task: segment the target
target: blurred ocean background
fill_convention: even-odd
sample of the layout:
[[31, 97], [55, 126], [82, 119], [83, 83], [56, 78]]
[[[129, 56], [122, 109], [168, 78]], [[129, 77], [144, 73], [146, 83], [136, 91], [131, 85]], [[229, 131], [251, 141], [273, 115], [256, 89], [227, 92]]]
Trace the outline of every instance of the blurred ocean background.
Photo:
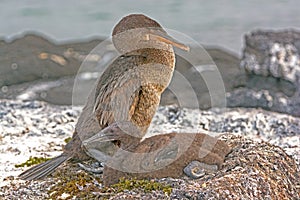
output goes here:
[[124, 16], [130, 13], [143, 13], [155, 19], [168, 29], [173, 29], [186, 34], [193, 38], [201, 44], [223, 47], [239, 55], [243, 47], [243, 35], [255, 29], [261, 28], [267, 29], [300, 28], [300, 0], [252, 0], [248, 1], [236, 0], [225, 1], [219, 0], [190, 0], [186, 1], [180, 0], [153, 0], [149, 1], [141, 0], [137, 1], [129, 0], [116, 0], [112, 1], [96, 0], [88, 0], [82, 1], [66, 0], [62, 1], [58, 0], [45, 1], [35, 0], [20, 1], [16, 0], [0, 0], [0, 37], [9, 40], [25, 32], [37, 32], [45, 35], [59, 42], [71, 40], [81, 40], [96, 36], [108, 37], [111, 33], [113, 26]]

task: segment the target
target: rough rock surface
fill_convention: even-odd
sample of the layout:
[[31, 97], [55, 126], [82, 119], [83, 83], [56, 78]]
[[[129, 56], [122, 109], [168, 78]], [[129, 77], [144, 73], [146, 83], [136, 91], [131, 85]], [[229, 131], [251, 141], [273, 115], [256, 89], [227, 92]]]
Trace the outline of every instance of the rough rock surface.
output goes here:
[[[16, 38], [12, 41], [0, 40], [0, 54], [6, 56], [0, 56], [0, 87], [12, 85], [40, 79], [49, 80], [64, 76], [75, 75], [82, 61], [87, 57], [85, 56], [98, 44], [103, 40], [95, 40], [62, 44], [59, 44], [49, 39], [32, 34], [27, 34], [27, 35]], [[97, 57], [90, 57], [90, 62], [93, 63], [97, 62], [101, 58]]]
[[272, 110], [278, 112], [288, 113], [296, 116], [300, 116], [300, 32], [293, 30], [288, 30], [284, 31], [275, 32], [265, 31], [255, 31], [245, 36], [245, 47], [243, 53], [243, 57], [241, 61], [241, 67], [246, 71], [247, 75], [244, 82], [236, 89], [228, 93], [228, 106], [233, 107], [261, 107], [268, 110]]
[[[201, 132], [220, 137], [234, 149], [226, 158], [222, 169], [194, 180], [184, 176], [179, 179], [170, 178], [154, 179], [149, 183], [168, 185], [165, 189], [150, 186], [151, 190], [147, 192], [141, 187], [133, 187], [121, 190], [117, 188], [104, 188], [102, 182], [102, 174], [87, 173], [75, 163], [69, 162], [63, 165], [51, 176], [39, 181], [26, 182], [15, 178], [24, 168], [16, 168], [15, 165], [25, 162], [30, 156], [51, 157], [60, 154], [65, 139], [71, 136], [81, 108], [68, 106], [57, 106], [36, 100], [42, 100], [52, 103], [70, 105], [75, 74], [83, 59], [87, 58], [91, 63], [104, 62], [106, 58], [95, 55], [85, 57], [100, 40], [69, 44], [56, 44], [35, 35], [28, 35], [10, 42], [0, 41], [0, 65], [0, 199], [43, 199], [47, 198], [58, 199], [84, 198], [137, 199], [246, 199], [300, 199], [300, 86], [299, 71], [300, 33], [296, 31], [285, 31], [279, 32], [257, 31], [246, 36], [246, 43], [241, 64], [242, 70], [238, 68], [239, 59], [228, 53], [215, 49], [207, 49], [216, 63], [224, 80], [227, 96], [227, 104], [231, 107], [252, 107], [250, 108], [237, 108], [200, 110], [194, 109], [181, 109], [175, 106], [160, 107], [153, 120], [147, 136], [171, 132]], [[210, 96], [204, 81], [195, 74], [189, 63], [178, 57], [177, 70], [189, 80], [192, 85], [202, 109], [208, 109], [210, 105]], [[162, 105], [177, 103], [176, 97], [171, 91], [167, 91], [162, 98]], [[95, 74], [91, 73], [82, 74], [83, 84], [87, 85], [89, 90]], [[103, 166], [99, 163], [91, 161], [82, 164], [93, 171], [99, 171]], [[3, 100], [8, 97], [13, 100]], [[187, 95], [183, 89], [182, 94]]]
[[247, 72], [257, 74], [255, 75], [270, 76], [290, 81], [297, 84], [300, 80], [300, 32], [292, 30], [288, 30], [286, 31], [275, 32], [263, 31], [257, 31], [245, 36], [245, 41], [246, 45], [244, 51], [242, 60], [241, 65]]
[[[0, 100], [0, 155], [1, 159], [0, 180], [9, 175], [16, 175], [21, 172], [20, 168], [15, 168], [14, 164], [23, 163], [31, 156], [48, 157], [52, 157], [59, 154], [59, 152], [64, 144], [65, 144], [64, 139], [71, 136], [81, 109], [69, 106], [66, 107], [50, 105], [44, 102], [36, 101], [23, 102], [21, 101], [14, 101]], [[30, 152], [36, 152], [33, 154]]]
[[228, 156], [221, 170], [211, 176], [191, 181], [185, 190], [175, 189], [171, 195], [171, 198], [184, 199], [299, 199], [299, 172], [293, 160], [283, 152], [281, 148], [269, 144], [265, 142], [256, 143], [251, 140], [231, 135], [223, 136], [229, 145], [233, 147], [233, 151]]
[[[0, 98], [31, 100], [41, 100], [55, 104], [64, 105], [72, 105], [72, 91], [75, 77], [83, 61], [88, 61], [86, 65], [88, 69], [81, 68], [79, 76], [83, 88], [89, 91], [96, 80], [98, 73], [94, 73], [93, 69], [98, 70], [106, 65], [115, 54], [108, 45], [106, 53], [99, 55], [95, 52], [90, 51], [103, 41], [99, 39], [91, 39], [90, 41], [72, 42], [61, 44], [41, 36], [29, 34], [9, 42], [0, 40], [0, 55], [5, 55], [0, 57]], [[234, 55], [220, 48], [205, 48], [206, 52], [202, 49], [198, 50], [201, 54], [198, 59], [205, 64], [213, 64], [212, 60], [216, 63], [223, 79], [226, 91], [231, 91], [237, 80], [231, 78], [240, 73], [239, 64], [239, 59]], [[191, 64], [181, 57], [177, 56], [176, 70], [188, 80], [196, 94], [201, 108], [210, 108], [210, 98], [206, 84], [202, 77]], [[172, 104], [177, 102], [176, 97], [169, 89], [163, 93], [161, 104], [164, 105]], [[181, 93], [185, 94], [185, 89]], [[81, 104], [85, 104], [82, 100]]]
[[[1, 184], [0, 197], [6, 199], [44, 199], [50, 196], [47, 191], [59, 184], [61, 190], [71, 187], [73, 192], [80, 192], [80, 195], [89, 195], [93, 197], [109, 197], [113, 199], [138, 198], [178, 199], [205, 198], [228, 199], [237, 197], [266, 199], [279, 198], [299, 199], [299, 149], [300, 139], [299, 135], [300, 119], [289, 115], [254, 109], [235, 108], [226, 110], [216, 110], [201, 111], [190, 109], [179, 109], [173, 106], [161, 107], [154, 119], [148, 136], [164, 132], [178, 131], [193, 132], [191, 131], [211, 132], [217, 135], [229, 132], [235, 135], [221, 135], [222, 139], [232, 146], [233, 150], [226, 159], [222, 170], [195, 180], [184, 177], [180, 179], [164, 178], [155, 181], [172, 186], [172, 192], [168, 195], [160, 189], [147, 193], [138, 188], [117, 192], [113, 189], [109, 192], [103, 192], [103, 187], [101, 183], [101, 175], [88, 174], [82, 171], [76, 164], [68, 163], [59, 168], [53, 175], [41, 181], [24, 182], [13, 178], [24, 169], [14, 167], [15, 164], [20, 164], [32, 156], [53, 156], [60, 153], [63, 140], [72, 134], [73, 128], [81, 108], [73, 108], [69, 106], [55, 106], [42, 102], [36, 101], [26, 102], [11, 100], [1, 100], [0, 105], [1, 110], [0, 119], [1, 128], [0, 153], [1, 158], [8, 158], [0, 160]], [[91, 182], [77, 181], [74, 186], [70, 187], [70, 180], [83, 176]], [[70, 198], [75, 195], [64, 192], [61, 196]], [[264, 140], [270, 143], [261, 142]], [[273, 146], [270, 142], [278, 146]]]
[[[265, 31], [258, 31], [248, 34], [245, 38], [245, 46], [241, 63], [242, 71], [239, 67], [239, 58], [221, 49], [211, 48], [205, 48], [217, 66], [222, 76], [227, 94], [227, 105], [230, 107], [260, 107], [269, 110], [300, 116], [299, 57], [300, 47], [299, 37], [300, 33], [294, 30], [277, 32]], [[99, 44], [102, 40], [94, 40], [62, 44], [58, 44], [50, 39], [46, 39], [37, 35], [29, 34], [9, 42], [5, 41], [0, 41], [0, 50], [5, 56], [0, 56], [0, 98], [20, 99], [31, 100], [41, 100], [56, 104], [68, 105], [72, 104], [72, 92], [74, 81], [74, 76], [79, 68], [83, 60], [87, 59], [92, 66], [98, 63], [104, 64], [111, 55], [110, 53], [106, 54], [102, 57], [94, 54], [87, 56], [93, 48]], [[186, 78], [190, 82], [197, 97], [201, 109], [206, 109], [210, 108], [210, 95], [207, 87], [203, 79], [200, 74], [196, 73], [188, 62], [180, 57], [177, 60], [176, 70]], [[81, 83], [83, 88], [90, 88], [93, 84], [97, 75], [93, 73], [83, 73], [79, 76], [84, 80]], [[172, 104], [177, 102], [176, 96], [169, 90], [166, 90], [162, 97], [162, 105]], [[207, 63], [209, 58], [204, 54], [199, 59]], [[186, 96], [186, 90], [182, 90], [183, 96]], [[31, 49], [27, 48], [30, 45]]]

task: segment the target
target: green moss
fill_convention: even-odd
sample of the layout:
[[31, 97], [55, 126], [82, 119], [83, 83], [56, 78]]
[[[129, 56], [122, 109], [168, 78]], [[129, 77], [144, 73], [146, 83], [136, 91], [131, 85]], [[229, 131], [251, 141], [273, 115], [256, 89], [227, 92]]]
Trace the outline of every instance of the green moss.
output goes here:
[[168, 194], [169, 196], [172, 191], [172, 187], [161, 183], [144, 179], [143, 180], [131, 179], [127, 179], [124, 178], [120, 179], [119, 183], [110, 186], [116, 190], [116, 192], [121, 192], [125, 190], [140, 189], [144, 190], [144, 192], [150, 192], [154, 190], [161, 190]]
[[69, 137], [65, 139], [64, 142], [67, 143], [73, 138]]
[[120, 179], [120, 182], [109, 187], [103, 187], [101, 179], [101, 175], [96, 175], [88, 173], [79, 169], [76, 163], [68, 163], [68, 166], [62, 166], [60, 169], [53, 173], [55, 183], [48, 192], [49, 199], [60, 199], [64, 195], [68, 195], [67, 199], [108, 199], [116, 194], [125, 190], [138, 190], [144, 192], [151, 192], [155, 190], [159, 190], [163, 192], [169, 196], [172, 191], [171, 186], [151, 180], [147, 180], [127, 179], [124, 178]]
[[101, 188], [97, 187], [97, 184], [95, 185], [96, 182], [100, 183], [100, 180], [84, 172], [80, 172], [75, 174], [72, 174], [68, 172], [58, 172], [55, 176], [60, 180], [50, 189], [48, 193], [50, 199], [59, 199], [64, 193], [69, 195], [70, 196], [65, 199], [72, 199], [74, 196], [81, 199], [91, 199], [96, 198], [96, 196], [95, 192], [101, 192]]
[[42, 163], [50, 159], [51, 158], [37, 157], [31, 157], [25, 162], [20, 164], [16, 164], [15, 167], [17, 168], [26, 166], [28, 167], [33, 165]]

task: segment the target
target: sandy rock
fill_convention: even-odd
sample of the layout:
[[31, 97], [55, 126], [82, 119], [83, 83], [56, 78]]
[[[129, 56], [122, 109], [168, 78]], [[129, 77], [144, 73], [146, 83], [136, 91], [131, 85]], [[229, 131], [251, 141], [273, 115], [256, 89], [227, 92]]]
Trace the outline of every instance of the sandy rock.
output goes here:
[[206, 177], [190, 182], [183, 188], [177, 189], [171, 194], [171, 198], [175, 198], [179, 199], [183, 198], [196, 199], [260, 199], [299, 199], [299, 171], [293, 159], [286, 154], [282, 149], [264, 142], [257, 143], [252, 141], [252, 140], [234, 136], [223, 136], [223, 138], [235, 149], [228, 156], [223, 166], [223, 169], [214, 174], [210, 178]]
[[[179, 179], [165, 178], [153, 180], [171, 186], [173, 191], [168, 196], [164, 191], [156, 190], [146, 193], [143, 189], [137, 188], [121, 192], [105, 191], [101, 182], [101, 174], [87, 174], [74, 163], [67, 163], [59, 168], [52, 176], [40, 181], [26, 182], [13, 178], [24, 169], [13, 167], [23, 162], [31, 156], [51, 157], [60, 153], [65, 138], [71, 135], [75, 124], [80, 112], [80, 108], [72, 108], [68, 106], [54, 106], [43, 102], [35, 101], [27, 102], [12, 100], [0, 100], [0, 132], [1, 136], [0, 143], [0, 176], [1, 181], [0, 198], [7, 199], [44, 199], [50, 196], [49, 189], [59, 184], [58, 188], [62, 190], [66, 189], [72, 179], [83, 177], [87, 182], [75, 181], [73, 191], [80, 191], [80, 195], [87, 195], [91, 198], [108, 197], [114, 199], [137, 198], [181, 199], [202, 198], [229, 199], [237, 197], [266, 199], [279, 198], [295, 199], [299, 198], [299, 138], [300, 119], [289, 115], [266, 111], [259, 109], [234, 108], [225, 110], [216, 110], [201, 111], [190, 109], [179, 109], [175, 107], [160, 107], [154, 119], [148, 136], [157, 134], [163, 131], [193, 131], [210, 132], [218, 135], [230, 132], [234, 134], [224, 135], [220, 137], [234, 149], [226, 158], [222, 168], [215, 173], [207, 174], [199, 179], [194, 180], [186, 177]], [[64, 190], [65, 195], [76, 195]], [[92, 188], [96, 192], [91, 192]]]

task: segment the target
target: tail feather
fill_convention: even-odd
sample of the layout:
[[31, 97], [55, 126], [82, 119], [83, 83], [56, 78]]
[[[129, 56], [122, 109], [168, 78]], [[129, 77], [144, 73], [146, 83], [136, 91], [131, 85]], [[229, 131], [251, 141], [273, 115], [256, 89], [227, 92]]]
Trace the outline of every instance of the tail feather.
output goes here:
[[64, 162], [70, 158], [70, 156], [61, 154], [63, 155], [61, 155], [56, 157], [43, 163], [37, 165], [23, 172], [18, 177], [24, 180], [35, 180], [40, 179], [48, 175], [52, 172], [59, 166]]

